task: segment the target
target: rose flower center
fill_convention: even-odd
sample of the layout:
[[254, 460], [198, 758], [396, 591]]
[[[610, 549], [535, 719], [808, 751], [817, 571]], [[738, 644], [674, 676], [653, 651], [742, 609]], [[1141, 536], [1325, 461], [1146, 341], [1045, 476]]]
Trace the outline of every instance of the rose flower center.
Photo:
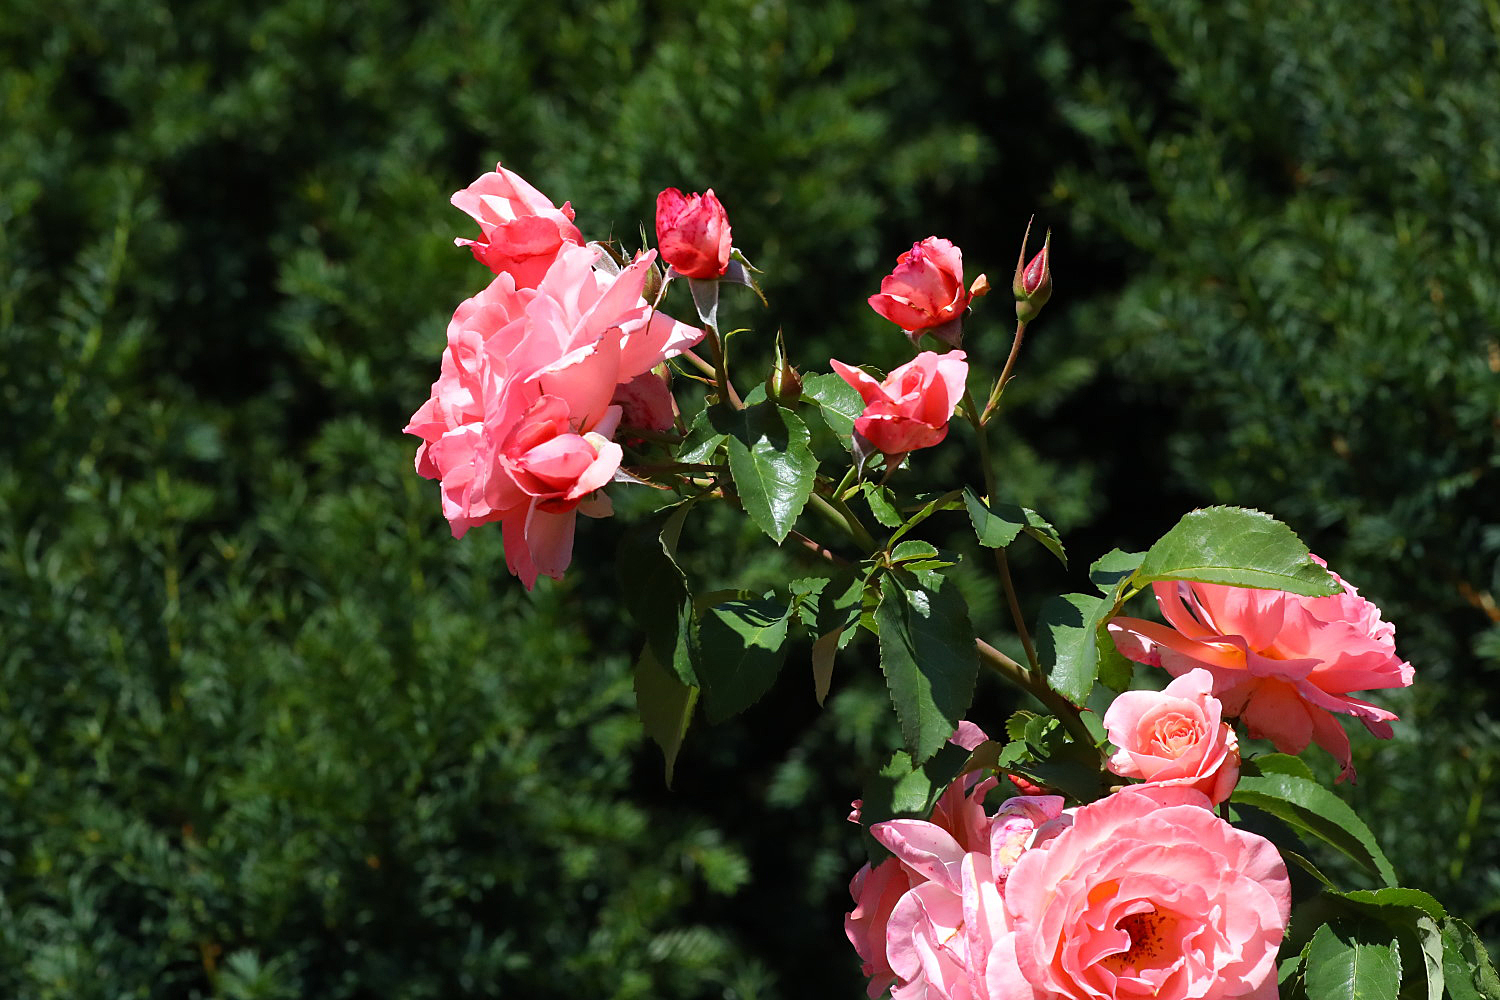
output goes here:
[[1149, 911], [1131, 914], [1118, 921], [1116, 928], [1129, 934], [1130, 944], [1126, 950], [1109, 955], [1100, 960], [1100, 964], [1117, 976], [1134, 976], [1140, 969], [1159, 968], [1170, 963], [1176, 958], [1167, 945], [1176, 922], [1174, 915], [1153, 908]]
[[1179, 714], [1172, 714], [1158, 720], [1153, 728], [1151, 742], [1158, 748], [1161, 755], [1173, 758], [1178, 757], [1201, 741], [1203, 736], [1202, 730], [1194, 720]]

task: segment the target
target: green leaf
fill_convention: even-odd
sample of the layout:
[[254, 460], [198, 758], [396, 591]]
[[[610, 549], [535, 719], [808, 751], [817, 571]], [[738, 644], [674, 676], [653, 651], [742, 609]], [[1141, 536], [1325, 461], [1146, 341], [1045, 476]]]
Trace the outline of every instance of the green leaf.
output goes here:
[[[683, 574], [672, 556], [682, 524], [690, 505], [684, 504], [665, 517], [655, 520], [645, 529], [626, 533], [618, 548], [616, 569], [623, 603], [639, 626], [645, 631], [657, 663], [673, 670], [685, 686], [696, 686], [699, 680], [693, 674], [688, 646], [692, 628], [692, 600]], [[641, 586], [642, 580], [650, 580], [651, 586]]]
[[757, 701], [770, 687], [785, 660], [785, 644], [788, 632], [789, 609], [774, 600], [763, 599], [753, 601], [733, 600], [714, 606], [705, 612], [699, 624], [695, 667], [704, 689], [707, 714], [710, 721], [716, 723], [735, 715]]
[[804, 376], [803, 397], [815, 402], [824, 421], [832, 432], [849, 448], [855, 420], [863, 413], [864, 403], [858, 392], [838, 375], [830, 373]]
[[1306, 547], [1286, 525], [1259, 511], [1233, 507], [1211, 507], [1190, 512], [1148, 550], [1136, 575], [1137, 584], [1163, 580], [1182, 580], [1287, 591], [1306, 596], [1328, 596], [1341, 591], [1328, 572], [1312, 560]]
[[656, 658], [651, 643], [646, 643], [635, 667], [633, 684], [639, 713], [645, 732], [661, 749], [664, 755], [666, 785], [671, 786], [677, 756], [689, 726], [699, 689], [684, 684], [670, 671], [664, 668]]
[[837, 628], [816, 638], [812, 645], [811, 654], [816, 701], [822, 707], [831, 686], [831, 679], [836, 656], [844, 629]]
[[[919, 765], [914, 764], [909, 754], [904, 751], [896, 751], [891, 760], [875, 777], [867, 781], [862, 791], [860, 810], [860, 824], [866, 831], [875, 823], [895, 818], [927, 818], [939, 796], [963, 770], [970, 757], [970, 752], [955, 744], [946, 743], [938, 752]], [[882, 845], [867, 836], [866, 844], [872, 864], [889, 855]]]
[[1010, 544], [1020, 533], [1026, 522], [1021, 508], [1006, 504], [997, 505], [999, 510], [994, 509], [971, 488], [965, 490], [964, 499], [976, 535], [981, 545], [991, 548], [1002, 548]]
[[715, 429], [711, 423], [706, 410], [696, 414], [679, 449], [677, 460], [686, 463], [707, 463], [726, 439], [726, 435]]
[[1064, 547], [1055, 528], [1035, 511], [1028, 508], [1020, 508], [1027, 524], [1023, 531], [1038, 541], [1066, 567], [1068, 563]]
[[1396, 1000], [1401, 974], [1401, 961], [1394, 941], [1367, 941], [1348, 931], [1340, 932], [1325, 924], [1314, 935], [1307, 949], [1305, 985], [1309, 1000]]
[[1500, 1000], [1500, 978], [1483, 944], [1470, 926], [1460, 919], [1449, 917], [1441, 923], [1444, 983], [1452, 1000]]
[[1345, 802], [1319, 783], [1292, 775], [1275, 773], [1261, 776], [1242, 776], [1232, 796], [1233, 802], [1258, 808], [1280, 819], [1296, 830], [1322, 839], [1376, 875], [1388, 886], [1396, 885], [1395, 874], [1368, 827]]
[[902, 731], [906, 749], [914, 762], [923, 763], [947, 742], [972, 701], [978, 666], [974, 637], [965, 602], [954, 584], [936, 572], [921, 576], [898, 570], [882, 579], [880, 602], [876, 612], [880, 642], [881, 664]]
[[1116, 548], [1103, 555], [1090, 566], [1089, 573], [1090, 579], [1105, 596], [1113, 595], [1121, 582], [1130, 578], [1140, 565], [1144, 557], [1144, 553], [1134, 552], [1126, 552]]
[[715, 428], [729, 435], [727, 442], [730, 470], [745, 511], [764, 532], [779, 543], [784, 539], [801, 512], [814, 485], [817, 462], [810, 449], [808, 429], [795, 414], [768, 401], [736, 411], [721, 407], [712, 407], [711, 416]]
[[899, 527], [902, 523], [902, 518], [895, 505], [895, 498], [889, 489], [866, 481], [861, 486], [861, 490], [875, 519], [883, 526], [891, 528]]
[[1091, 595], [1069, 594], [1050, 598], [1041, 609], [1036, 628], [1037, 654], [1044, 664], [1050, 663], [1048, 683], [1054, 690], [1075, 704], [1084, 704], [1096, 680], [1099, 662], [1098, 649], [1098, 627], [1112, 606], [1109, 600]]
[[1242, 762], [1241, 774], [1245, 776], [1259, 776], [1273, 774], [1285, 774], [1311, 781], [1316, 780], [1311, 769], [1300, 757], [1277, 753], [1267, 753], [1248, 758]]

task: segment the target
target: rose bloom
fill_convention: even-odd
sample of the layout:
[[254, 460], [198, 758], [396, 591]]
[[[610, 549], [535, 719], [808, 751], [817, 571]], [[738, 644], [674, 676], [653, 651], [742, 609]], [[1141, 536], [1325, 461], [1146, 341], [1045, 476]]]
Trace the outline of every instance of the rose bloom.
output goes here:
[[1196, 998], [1270, 1000], [1278, 995], [1275, 959], [1290, 915], [1290, 887], [1285, 864], [1269, 840], [1234, 828], [1213, 813], [1207, 798], [1190, 788], [1146, 785], [1129, 788], [1077, 809], [1037, 833], [1039, 843], [1021, 855], [1004, 886], [1003, 903], [1008, 929], [997, 939], [986, 968], [985, 991], [967, 995], [991, 1000], [1153, 997], [1165, 1000]]
[[1213, 676], [1204, 669], [1193, 669], [1175, 679], [1162, 691], [1133, 691], [1120, 694], [1110, 705], [1103, 720], [1111, 742], [1120, 749], [1108, 762], [1109, 770], [1121, 776], [1140, 779], [1153, 784], [1186, 786], [1202, 792], [1216, 805], [1228, 799], [1238, 779], [1240, 759], [1237, 739], [1231, 726], [1221, 721], [1221, 705], [1212, 695]]
[[[701, 338], [702, 332], [652, 310], [641, 294], [655, 251], [645, 254], [614, 276], [595, 269], [596, 250], [566, 244], [536, 288], [520, 288], [510, 272], [500, 273], [485, 290], [460, 305], [448, 327], [448, 346], [430, 399], [414, 414], [405, 431], [423, 439], [415, 460], [418, 473], [440, 481], [444, 513], [456, 538], [477, 524], [502, 521], [508, 565], [530, 590], [539, 574], [559, 577], [569, 560], [575, 511], [603, 515], [610, 507], [600, 498], [587, 503], [579, 483], [597, 491], [619, 466], [619, 448], [604, 446], [621, 420], [616, 395], [630, 396], [633, 380]], [[653, 393], [650, 404], [659, 408], [664, 403]], [[552, 400], [544, 409], [535, 408], [543, 398]]]
[[[982, 981], [994, 937], [1005, 929], [999, 894], [1018, 857], [1030, 844], [1036, 829], [1061, 815], [1064, 800], [1058, 796], [1018, 796], [1003, 802], [994, 815], [986, 815], [983, 802], [998, 780], [970, 775], [950, 786], [937, 801], [929, 820], [893, 820], [872, 825], [871, 834], [895, 855], [874, 867], [864, 865], [849, 885], [856, 906], [845, 918], [846, 934], [861, 958], [871, 1000], [890, 988], [894, 1000], [915, 1000], [924, 996], [984, 996], [963, 991]], [[973, 723], [963, 722], [950, 741], [971, 751], [987, 738]], [[965, 903], [966, 885], [973, 903]], [[851, 820], [858, 823], [858, 803]]]
[[994, 777], [952, 785], [941, 797], [930, 820], [892, 820], [872, 825], [871, 834], [895, 855], [872, 869], [866, 864], [849, 885], [856, 904], [845, 920], [846, 934], [862, 959], [871, 999], [890, 987], [892, 1000], [983, 997], [985, 974], [997, 941], [1007, 928], [1000, 897], [1017, 860], [1031, 846], [1036, 830], [1061, 815], [1064, 800], [1059, 796], [1016, 796], [1003, 802], [992, 817], [985, 814], [982, 799], [998, 782]]
[[717, 279], [725, 273], [730, 259], [731, 247], [731, 231], [725, 210], [711, 189], [702, 195], [695, 193], [686, 196], [676, 188], [667, 188], [658, 195], [656, 213], [656, 229], [659, 247], [663, 260], [684, 277], [700, 279]]
[[479, 224], [482, 235], [480, 240], [455, 239], [455, 244], [469, 247], [475, 258], [496, 273], [511, 273], [519, 287], [536, 287], [563, 245], [584, 243], [581, 234], [573, 223], [574, 212], [567, 202], [559, 209], [544, 195], [516, 174], [497, 163], [495, 171], [487, 173], [451, 197], [451, 203], [468, 214]]
[[892, 371], [883, 382], [878, 382], [861, 370], [836, 360], [830, 362], [835, 372], [858, 391], [865, 404], [865, 409], [855, 422], [855, 434], [889, 457], [938, 444], [945, 438], [949, 421], [964, 391], [968, 368], [964, 351], [953, 351], [943, 355], [925, 351], [912, 361]]
[[964, 283], [961, 250], [949, 241], [933, 236], [923, 240], [901, 255], [893, 272], [882, 280], [880, 292], [867, 300], [877, 313], [909, 332], [929, 330], [958, 320], [972, 298]]
[[1353, 777], [1349, 738], [1333, 714], [1352, 715], [1378, 738], [1390, 738], [1395, 714], [1349, 695], [1351, 691], [1409, 686], [1414, 669], [1395, 654], [1394, 627], [1380, 618], [1380, 610], [1334, 573], [1343, 593], [1318, 599], [1276, 591], [1172, 581], [1152, 584], [1160, 608], [1170, 627], [1134, 618], [1116, 618], [1108, 628], [1119, 650], [1130, 659], [1164, 668], [1177, 677], [1199, 666], [1213, 674], [1213, 694], [1222, 702], [1224, 715], [1243, 719], [1251, 737], [1270, 739], [1278, 751], [1297, 755], [1312, 741], [1331, 753], [1341, 764], [1340, 780]]

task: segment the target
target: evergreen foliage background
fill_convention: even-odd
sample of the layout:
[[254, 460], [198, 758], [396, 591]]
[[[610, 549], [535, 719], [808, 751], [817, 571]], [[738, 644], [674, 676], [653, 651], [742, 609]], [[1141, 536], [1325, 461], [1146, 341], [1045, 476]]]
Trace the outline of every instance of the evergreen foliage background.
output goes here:
[[[593, 997], [776, 997], [863, 990], [839, 924], [861, 845], [842, 818], [893, 727], [870, 655], [842, 660], [829, 708], [819, 713], [794, 665], [765, 706], [691, 737], [670, 792], [635, 720], [627, 666], [638, 642], [617, 608], [610, 522], [586, 525], [570, 578], [527, 595], [504, 571], [498, 530], [453, 540], [399, 430], [434, 378], [448, 312], [487, 277], [450, 239], [470, 228], [446, 198], [500, 158], [559, 200], [572, 199], [584, 232], [633, 240], [660, 187], [715, 188], [730, 211], [738, 243], [765, 272], [770, 314], [736, 297], [737, 315], [764, 335], [782, 325], [801, 365], [821, 371], [829, 354], [890, 365], [902, 358], [902, 340], [863, 304], [903, 248], [936, 230], [1003, 288], [1027, 214], [1053, 226], [1058, 293], [1027, 345], [1003, 466], [1008, 490], [1058, 523], [1079, 564], [1113, 546], [1142, 547], [1194, 505], [1223, 501], [1271, 510], [1384, 609], [1419, 677], [1412, 691], [1378, 698], [1404, 715], [1390, 744], [1355, 736], [1362, 783], [1350, 792], [1404, 872], [1496, 940], [1499, 933], [1500, 469], [1499, 125], [1486, 110], [1500, 85], [1494, 5], [1411, 1], [1351, 14], [1337, 5], [1150, 2], [1006, 3], [603, 0], [587, 3], [13, 0], [0, 15], [0, 390], [6, 422], [0, 480], [0, 995], [19, 997], [415, 998], [543, 993]], [[996, 366], [1010, 343], [1005, 301], [981, 301], [969, 327], [972, 353]], [[1020, 567], [1034, 600], [1076, 581], [1040, 558]], [[999, 630], [993, 595], [978, 572], [964, 581], [979, 621]], [[977, 710], [998, 721], [1010, 702], [993, 691]], [[708, 553], [694, 571], [723, 573], [727, 555]], [[758, 555], [754, 573], [782, 573], [777, 556]]]

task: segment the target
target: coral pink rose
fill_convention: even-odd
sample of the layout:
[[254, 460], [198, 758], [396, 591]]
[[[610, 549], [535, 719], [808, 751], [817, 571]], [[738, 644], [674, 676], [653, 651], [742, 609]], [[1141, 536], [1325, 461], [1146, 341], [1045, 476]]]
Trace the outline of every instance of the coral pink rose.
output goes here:
[[[495, 474], [488, 478], [486, 501], [492, 510], [501, 511], [507, 567], [530, 588], [539, 574], [559, 578], [570, 561], [575, 520], [581, 501], [610, 482], [622, 459], [622, 448], [608, 439], [620, 417], [616, 406], [590, 431], [580, 435], [571, 430], [571, 415], [564, 401], [554, 396], [540, 396], [500, 441], [494, 460]], [[610, 504], [601, 495], [587, 512], [596, 517], [610, 513]]]
[[1332, 713], [1352, 715], [1377, 737], [1390, 738], [1395, 714], [1349, 695], [1353, 691], [1407, 686], [1412, 682], [1414, 669], [1395, 654], [1394, 627], [1381, 619], [1379, 610], [1334, 573], [1344, 593], [1313, 599], [1284, 592], [1185, 582], [1157, 582], [1153, 587], [1159, 606], [1171, 627], [1134, 618], [1116, 618], [1108, 628], [1122, 654], [1138, 662], [1160, 665], [1177, 677], [1198, 666], [1214, 675], [1214, 694], [1222, 703], [1225, 716], [1243, 718], [1251, 737], [1271, 739], [1278, 751], [1296, 754], [1315, 741], [1341, 763], [1340, 780], [1353, 776], [1349, 738]]
[[511, 273], [520, 287], [533, 287], [538, 284], [563, 244], [583, 244], [582, 235], [573, 223], [574, 212], [567, 202], [559, 209], [544, 195], [516, 174], [497, 163], [495, 171], [483, 175], [451, 198], [452, 204], [468, 214], [479, 224], [482, 235], [480, 240], [455, 239], [455, 244], [469, 247], [475, 258], [496, 273]]
[[855, 434], [889, 457], [938, 444], [946, 437], [948, 423], [964, 391], [968, 368], [964, 351], [954, 351], [943, 355], [924, 351], [912, 361], [891, 372], [883, 382], [878, 382], [859, 369], [836, 360], [830, 362], [835, 372], [859, 392], [866, 409], [855, 422]]
[[987, 965], [984, 997], [1033, 1000], [1145, 997], [1173, 1000], [1196, 998], [1268, 1000], [1277, 996], [1276, 957], [1289, 918], [1290, 888], [1285, 864], [1270, 841], [1234, 828], [1213, 814], [1206, 796], [1187, 788], [1146, 785], [1129, 788], [1077, 809], [1054, 825], [1061, 831], [1022, 854], [1005, 884], [1003, 898], [1007, 929], [997, 941]]
[[715, 279], [723, 276], [729, 264], [731, 249], [731, 231], [725, 210], [711, 189], [702, 195], [695, 193], [686, 196], [676, 188], [667, 188], [658, 195], [656, 213], [656, 231], [662, 259], [680, 274], [688, 278]]
[[[846, 934], [863, 961], [863, 973], [870, 977], [868, 995], [873, 999], [890, 987], [893, 999], [981, 997], [973, 988], [983, 980], [994, 943], [1006, 930], [1001, 897], [1005, 880], [1039, 828], [1062, 814], [1063, 798], [1056, 796], [1010, 798], [991, 816], [984, 813], [984, 796], [997, 785], [997, 779], [969, 777], [950, 786], [939, 799], [929, 820], [893, 820], [872, 825], [871, 833], [895, 855], [873, 868], [866, 864], [849, 885], [856, 907], [845, 917]], [[960, 730], [952, 740], [971, 749], [969, 735]]]
[[1103, 717], [1110, 741], [1120, 749], [1107, 763], [1113, 773], [1155, 784], [1180, 785], [1201, 791], [1215, 804], [1227, 801], [1238, 779], [1240, 759], [1238, 742], [1232, 727], [1221, 721], [1221, 705], [1211, 694], [1213, 678], [1207, 670], [1193, 669], [1172, 681], [1163, 691], [1128, 691], [1115, 698]]
[[[963, 280], [962, 252], [952, 242], [934, 236], [923, 240], [901, 255], [893, 272], [881, 281], [881, 292], [867, 299], [874, 311], [916, 337], [923, 331], [939, 332], [938, 328], [957, 323], [972, 297]], [[959, 339], [955, 334], [942, 338], [956, 345]]]

